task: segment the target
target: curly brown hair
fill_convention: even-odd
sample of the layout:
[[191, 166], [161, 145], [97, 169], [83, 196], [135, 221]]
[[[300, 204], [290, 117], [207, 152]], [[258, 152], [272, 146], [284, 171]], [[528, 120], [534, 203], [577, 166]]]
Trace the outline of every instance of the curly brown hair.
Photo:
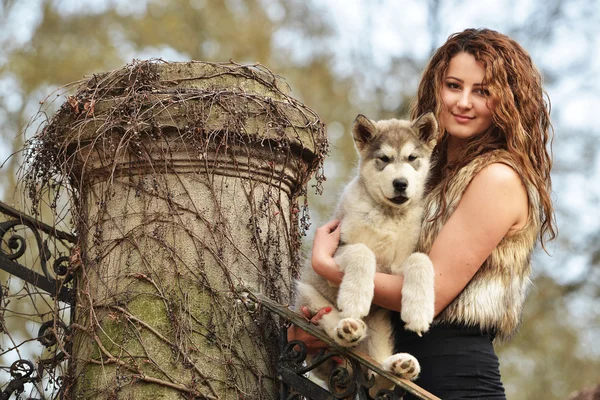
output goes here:
[[[497, 149], [506, 149], [519, 167], [523, 179], [532, 183], [539, 193], [541, 226], [539, 238], [543, 247], [546, 239], [553, 240], [557, 232], [551, 196], [551, 178], [550, 173], [552, 165], [551, 149], [554, 133], [550, 119], [550, 100], [542, 85], [542, 78], [527, 52], [516, 42], [505, 35], [490, 29], [467, 29], [462, 32], [453, 34], [433, 55], [423, 74], [416, 98], [411, 109], [411, 117], [415, 118], [432, 110], [439, 118], [442, 110], [441, 88], [451, 59], [459, 53], [464, 52], [473, 55], [485, 68], [484, 81], [496, 106], [493, 110], [493, 125], [484, 132], [468, 140], [454, 161], [449, 162], [447, 158], [447, 145], [448, 135], [443, 125], [439, 126], [438, 144], [434, 150], [434, 162], [431, 175], [430, 187], [441, 185], [443, 199], [449, 181], [457, 170], [482, 154]], [[445, 206], [444, 202], [437, 215], [442, 213]]]

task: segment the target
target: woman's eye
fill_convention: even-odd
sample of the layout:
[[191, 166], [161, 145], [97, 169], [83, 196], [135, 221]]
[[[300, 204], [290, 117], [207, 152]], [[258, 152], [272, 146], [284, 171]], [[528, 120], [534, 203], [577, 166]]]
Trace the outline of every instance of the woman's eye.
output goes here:
[[490, 94], [489, 90], [485, 89], [478, 89], [474, 92], [476, 92], [476, 94], [486, 97], [488, 97]]
[[380, 156], [379, 159], [380, 160], [385, 163], [389, 162], [390, 160], [391, 159], [387, 156], [383, 155], [384, 156]]
[[413, 162], [411, 161], [415, 161], [418, 158], [417, 155], [412, 154], [408, 156], [408, 161]]
[[446, 84], [448, 88], [454, 90], [456, 89], [460, 89], [460, 87], [457, 83], [451, 82], [447, 82], [447, 84]]

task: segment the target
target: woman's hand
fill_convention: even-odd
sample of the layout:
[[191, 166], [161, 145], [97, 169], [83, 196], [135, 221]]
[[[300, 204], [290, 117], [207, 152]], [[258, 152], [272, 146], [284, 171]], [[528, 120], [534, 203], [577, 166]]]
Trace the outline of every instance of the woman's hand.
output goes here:
[[[313, 354], [324, 348], [328, 348], [328, 345], [314, 336], [301, 329], [295, 325], [291, 325], [288, 329], [288, 341], [299, 340], [305, 343], [309, 354]], [[307, 306], [301, 307], [301, 311], [307, 321], [311, 322], [314, 325], [318, 325], [321, 318], [332, 310], [331, 307], [321, 308], [313, 317], [311, 314]]]
[[319, 275], [336, 285], [340, 284], [343, 276], [334, 260], [333, 256], [339, 244], [341, 229], [340, 220], [333, 220], [317, 229], [315, 235], [313, 243], [311, 263], [314, 271]]

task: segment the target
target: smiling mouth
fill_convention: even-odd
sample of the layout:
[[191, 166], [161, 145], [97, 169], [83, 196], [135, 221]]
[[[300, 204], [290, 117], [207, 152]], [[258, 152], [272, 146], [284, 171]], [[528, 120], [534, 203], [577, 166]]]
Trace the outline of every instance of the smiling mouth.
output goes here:
[[389, 198], [388, 199], [388, 200], [395, 204], [399, 205], [405, 203], [408, 199], [408, 197], [402, 196], [395, 196], [397, 197]]
[[460, 121], [468, 121], [473, 119], [476, 117], [472, 117], [464, 115], [456, 114], [452, 114], [454, 117]]

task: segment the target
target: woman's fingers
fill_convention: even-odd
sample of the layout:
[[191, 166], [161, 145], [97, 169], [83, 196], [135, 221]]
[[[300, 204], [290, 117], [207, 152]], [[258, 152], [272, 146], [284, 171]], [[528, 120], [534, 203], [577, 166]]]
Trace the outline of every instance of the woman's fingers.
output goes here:
[[332, 307], [323, 307], [325, 308], [321, 308], [311, 319], [311, 323], [315, 325], [317, 325], [319, 324], [319, 320], [323, 318], [323, 316], [331, 312], [332, 311]]
[[316, 255], [319, 257], [331, 257], [335, 252], [339, 244], [341, 230], [338, 219], [330, 222], [317, 229], [313, 242], [313, 256]]
[[300, 310], [306, 320], [310, 322], [314, 325], [318, 325], [320, 320], [324, 317], [323, 316], [331, 312], [332, 311], [332, 307], [324, 307], [320, 309], [313, 316], [307, 306], [301, 306]]
[[317, 229], [315, 233], [315, 240], [317, 239], [321, 240], [327, 237], [331, 236], [337, 242], [339, 242], [339, 238], [341, 230], [340, 229], [340, 220], [332, 220]]
[[338, 220], [332, 220], [318, 229], [314, 237], [311, 258], [311, 265], [315, 273], [331, 282], [335, 285], [339, 285], [342, 278], [338, 267], [333, 257], [339, 245], [341, 233], [340, 224]]
[[339, 226], [340, 224], [340, 220], [336, 219], [335, 219], [328, 222], [318, 229], [316, 230], [323, 229], [321, 230], [327, 233], [331, 233], [335, 231]]
[[302, 306], [301, 309], [300, 309], [306, 320], [309, 321], [312, 317], [312, 315], [310, 311], [307, 306]]
[[[297, 325], [292, 325], [288, 330], [288, 341], [299, 340], [305, 343], [310, 354], [311, 353], [315, 353], [320, 349], [329, 347], [326, 343], [296, 326]], [[323, 316], [331, 312], [333, 307], [326, 307], [322, 308], [312, 315], [308, 307], [302, 306], [300, 309], [301, 314], [310, 322], [314, 325], [318, 325]]]
[[314, 354], [319, 350], [323, 348], [327, 348], [328, 345], [314, 336], [301, 329], [295, 325], [291, 325], [288, 329], [288, 341], [298, 340], [304, 342], [310, 354]]

